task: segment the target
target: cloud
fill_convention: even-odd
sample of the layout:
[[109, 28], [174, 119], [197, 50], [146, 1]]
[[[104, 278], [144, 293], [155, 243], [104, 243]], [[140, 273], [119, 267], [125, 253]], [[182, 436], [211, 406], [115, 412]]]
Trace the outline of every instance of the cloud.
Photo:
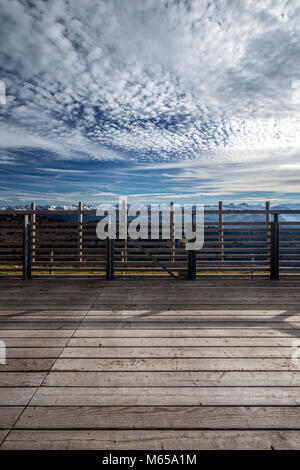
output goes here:
[[[49, 159], [141, 162], [153, 170], [175, 164], [181, 171], [161, 175], [162, 184], [176, 180], [181, 183], [198, 180], [198, 189], [206, 187], [197, 168], [204, 164], [209, 177], [215, 179], [213, 192], [225, 190], [238, 173], [227, 171], [224, 163], [243, 164], [257, 163], [256, 171], [285, 163], [293, 166], [300, 155], [300, 108], [295, 96], [295, 85], [300, 81], [300, 9], [297, 0], [263, 0], [259, 2], [228, 0], [214, 2], [203, 0], [185, 0], [162, 2], [154, 0], [86, 0], [82, 2], [60, 0], [27, 2], [12, 0], [2, 4], [0, 22], [0, 56], [2, 67], [0, 78], [6, 82], [7, 104], [0, 107], [0, 157], [19, 161], [20, 150], [33, 149], [47, 151]], [[263, 188], [263, 175], [258, 175], [258, 187]], [[267, 174], [264, 187], [269, 188], [272, 184]], [[273, 190], [277, 184], [277, 173], [274, 169]], [[245, 175], [244, 180], [251, 188], [250, 176]]]

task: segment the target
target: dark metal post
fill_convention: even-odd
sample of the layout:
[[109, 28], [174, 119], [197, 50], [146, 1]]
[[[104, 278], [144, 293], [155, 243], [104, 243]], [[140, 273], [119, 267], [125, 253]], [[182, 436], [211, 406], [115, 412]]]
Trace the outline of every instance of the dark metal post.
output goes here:
[[274, 220], [271, 224], [271, 240], [270, 247], [271, 251], [270, 264], [270, 279], [277, 280], [279, 279], [279, 229], [278, 214], [274, 214]]
[[196, 251], [194, 250], [188, 250], [188, 279], [192, 280], [196, 279]]
[[[189, 280], [193, 280], [196, 279], [196, 273], [197, 275], [196, 268], [196, 250], [188, 250], [187, 254], [188, 258], [188, 278]], [[195, 225], [194, 216], [194, 212], [192, 215], [192, 226], [194, 232], [195, 230]]]
[[23, 239], [23, 280], [27, 280], [31, 278], [31, 227], [29, 221], [29, 216], [25, 214], [24, 218]]
[[106, 280], [110, 280], [114, 279], [114, 255], [113, 244], [113, 240], [107, 237], [106, 242]]

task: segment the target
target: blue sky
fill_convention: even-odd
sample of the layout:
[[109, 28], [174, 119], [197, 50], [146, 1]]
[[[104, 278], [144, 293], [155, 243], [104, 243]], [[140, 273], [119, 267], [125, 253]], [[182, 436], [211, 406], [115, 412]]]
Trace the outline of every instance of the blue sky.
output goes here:
[[0, 79], [6, 84], [6, 103], [0, 105], [0, 205], [36, 202], [42, 204], [66, 204], [80, 200], [87, 203], [116, 201], [118, 195], [129, 195], [129, 201], [152, 202], [167, 201], [212, 203], [218, 201], [300, 201], [300, 5], [298, 0], [218, 0], [213, 2], [204, 0], [116, 0], [52, 1], [1, 0], [0, 5]]

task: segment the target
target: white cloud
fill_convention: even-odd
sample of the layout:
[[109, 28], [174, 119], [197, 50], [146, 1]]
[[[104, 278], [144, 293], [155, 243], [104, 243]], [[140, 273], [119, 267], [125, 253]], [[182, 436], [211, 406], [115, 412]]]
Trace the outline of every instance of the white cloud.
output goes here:
[[[202, 0], [159, 2], [155, 0], [121, 0], [50, 1], [35, 0], [30, 7], [17, 0], [2, 4], [0, 51], [4, 67], [3, 74], [10, 100], [0, 110], [0, 148], [38, 148], [52, 152], [55, 158], [73, 159], [94, 158], [101, 160], [133, 159], [143, 161], [152, 165], [163, 160], [185, 166], [198, 164], [264, 162], [277, 165], [283, 162], [295, 165], [294, 160], [300, 156], [300, 105], [295, 100], [295, 84], [300, 78], [300, 10], [298, 1], [272, 0], [251, 1], [224, 0], [217, 2]], [[202, 178], [197, 172], [188, 171], [180, 173], [180, 178]], [[215, 177], [221, 173], [211, 170]]]

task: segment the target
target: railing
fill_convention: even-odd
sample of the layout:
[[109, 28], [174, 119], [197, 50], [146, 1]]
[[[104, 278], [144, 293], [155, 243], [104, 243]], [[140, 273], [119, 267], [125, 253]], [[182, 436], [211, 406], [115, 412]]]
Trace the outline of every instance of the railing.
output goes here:
[[[171, 203], [170, 218], [170, 239], [147, 239], [146, 235], [141, 240], [99, 240], [96, 235], [97, 220], [89, 220], [89, 216], [97, 214], [95, 210], [84, 210], [80, 202], [77, 211], [36, 210], [34, 202], [29, 211], [0, 211], [0, 276], [23, 276], [24, 280], [31, 277], [64, 276], [105, 277], [109, 279], [126, 276], [167, 276], [195, 278], [212, 276], [241, 277], [268, 277], [279, 280], [279, 276], [300, 276], [300, 222], [279, 220], [279, 214], [300, 214], [300, 210], [290, 210], [272, 211], [268, 202], [264, 210], [225, 210], [221, 201], [218, 208], [204, 211], [206, 215], [216, 214], [216, 220], [205, 221], [205, 241], [203, 249], [199, 251], [186, 251], [184, 241], [175, 239], [174, 234], [174, 205]], [[247, 221], [228, 220], [228, 215], [249, 214]], [[251, 221], [251, 215], [259, 215], [262, 221]], [[53, 215], [62, 216], [61, 220], [53, 219]], [[71, 215], [70, 220], [64, 220]]]

